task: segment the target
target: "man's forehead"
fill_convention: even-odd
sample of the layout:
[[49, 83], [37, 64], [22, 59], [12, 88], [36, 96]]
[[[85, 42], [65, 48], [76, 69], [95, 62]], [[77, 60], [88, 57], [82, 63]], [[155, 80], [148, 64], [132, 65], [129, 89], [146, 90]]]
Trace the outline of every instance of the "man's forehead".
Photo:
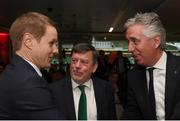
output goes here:
[[72, 54], [72, 58], [81, 58], [85, 60], [88, 60], [92, 58], [92, 54], [85, 52], [87, 53], [74, 53]]

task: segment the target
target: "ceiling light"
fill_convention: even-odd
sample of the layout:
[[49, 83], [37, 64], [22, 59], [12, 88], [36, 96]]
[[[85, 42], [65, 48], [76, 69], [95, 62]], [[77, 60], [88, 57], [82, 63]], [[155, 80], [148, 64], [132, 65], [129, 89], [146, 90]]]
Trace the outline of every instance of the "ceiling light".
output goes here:
[[110, 27], [109, 32], [112, 32], [113, 31], [113, 27]]

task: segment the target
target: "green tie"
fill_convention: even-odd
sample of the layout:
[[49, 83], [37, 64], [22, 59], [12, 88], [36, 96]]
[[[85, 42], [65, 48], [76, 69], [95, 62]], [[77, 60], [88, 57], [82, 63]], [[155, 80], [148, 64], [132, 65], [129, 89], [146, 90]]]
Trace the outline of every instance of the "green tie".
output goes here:
[[81, 94], [79, 102], [78, 116], [78, 120], [87, 120], [87, 107], [86, 100], [86, 96], [84, 88], [86, 86], [82, 85], [80, 86], [79, 87], [79, 88], [81, 92]]

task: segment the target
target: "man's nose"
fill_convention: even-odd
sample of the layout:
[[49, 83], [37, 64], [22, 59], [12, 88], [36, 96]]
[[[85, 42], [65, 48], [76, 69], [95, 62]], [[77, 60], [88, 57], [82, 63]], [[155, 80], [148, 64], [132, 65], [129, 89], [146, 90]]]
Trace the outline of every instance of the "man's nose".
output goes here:
[[57, 46], [54, 46], [53, 48], [53, 52], [54, 54], [58, 54], [59, 52]]
[[78, 60], [75, 65], [75, 67], [80, 67], [81, 65], [81, 64], [80, 60]]
[[133, 52], [134, 50], [134, 43], [133, 45], [130, 41], [128, 45], [128, 50], [129, 52]]

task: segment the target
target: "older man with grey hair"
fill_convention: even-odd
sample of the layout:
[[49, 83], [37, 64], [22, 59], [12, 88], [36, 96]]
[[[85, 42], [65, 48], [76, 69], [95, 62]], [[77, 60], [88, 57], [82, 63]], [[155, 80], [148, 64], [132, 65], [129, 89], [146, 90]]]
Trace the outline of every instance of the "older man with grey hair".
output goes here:
[[160, 120], [171, 119], [180, 119], [180, 73], [180, 58], [169, 53], [165, 51], [166, 36], [166, 32], [163, 26], [159, 16], [153, 12], [148, 13], [137, 13], [133, 18], [129, 18], [125, 24], [126, 33], [126, 37], [128, 41], [128, 51], [131, 52], [134, 59], [136, 63], [134, 68], [128, 73], [128, 99], [124, 115], [124, 119], [156, 119]]

